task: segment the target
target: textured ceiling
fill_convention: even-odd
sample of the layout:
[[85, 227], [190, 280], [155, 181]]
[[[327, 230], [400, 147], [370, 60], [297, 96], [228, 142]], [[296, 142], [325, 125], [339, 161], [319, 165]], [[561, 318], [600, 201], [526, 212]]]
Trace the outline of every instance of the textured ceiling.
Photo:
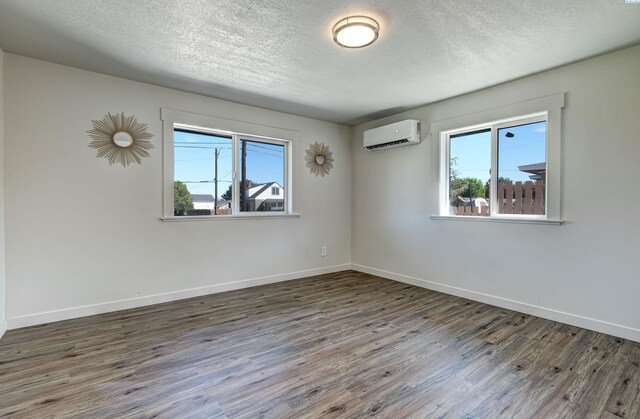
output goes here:
[[[352, 0], [180, 0], [0, 0], [0, 46], [4, 51], [99, 72], [262, 107], [330, 121], [353, 124], [483, 88], [612, 50], [640, 43], [640, 4], [625, 4], [624, 0]], [[332, 42], [330, 28], [339, 19], [350, 14], [368, 14], [381, 23], [380, 39], [373, 45], [361, 50], [342, 49]]]

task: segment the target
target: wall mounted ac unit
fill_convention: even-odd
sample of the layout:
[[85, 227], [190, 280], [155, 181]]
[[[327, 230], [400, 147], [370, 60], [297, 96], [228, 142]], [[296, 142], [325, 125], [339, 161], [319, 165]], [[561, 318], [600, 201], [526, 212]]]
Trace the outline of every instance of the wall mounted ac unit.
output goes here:
[[419, 144], [421, 140], [420, 133], [420, 121], [416, 120], [405, 120], [399, 122], [363, 131], [363, 147], [369, 150], [374, 151], [410, 145]]

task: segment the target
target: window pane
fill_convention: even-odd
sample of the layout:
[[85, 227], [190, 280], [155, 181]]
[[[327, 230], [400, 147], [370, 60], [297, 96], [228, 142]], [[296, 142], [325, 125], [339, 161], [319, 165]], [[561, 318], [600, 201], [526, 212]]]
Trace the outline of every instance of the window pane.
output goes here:
[[545, 214], [544, 191], [546, 180], [546, 121], [514, 126], [498, 129], [498, 201], [499, 213], [506, 214]]
[[475, 215], [488, 216], [490, 199], [489, 188], [491, 172], [491, 129], [477, 131], [449, 136], [450, 146], [449, 190], [450, 210], [451, 215]]
[[284, 211], [284, 202], [285, 192], [284, 188], [285, 168], [285, 146], [280, 144], [274, 144], [252, 140], [240, 139], [240, 212]]
[[178, 216], [187, 215], [192, 216], [231, 215], [232, 153], [232, 138], [224, 136], [178, 129], [174, 129], [174, 215]]

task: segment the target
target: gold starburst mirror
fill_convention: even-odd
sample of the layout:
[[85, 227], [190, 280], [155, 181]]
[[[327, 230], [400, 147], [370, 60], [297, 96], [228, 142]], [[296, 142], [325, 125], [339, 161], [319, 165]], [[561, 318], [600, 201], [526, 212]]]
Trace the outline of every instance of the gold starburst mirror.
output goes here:
[[119, 163], [125, 167], [134, 162], [141, 164], [143, 157], [150, 157], [148, 150], [153, 149], [154, 145], [149, 140], [154, 136], [147, 131], [147, 125], [138, 122], [134, 115], [127, 116], [123, 113], [113, 115], [108, 113], [102, 120], [92, 120], [93, 128], [87, 132], [92, 140], [88, 147], [97, 149], [97, 157], [106, 157], [110, 164]]
[[330, 148], [323, 143], [314, 142], [306, 151], [305, 159], [306, 161], [306, 167], [308, 167], [311, 173], [316, 176], [320, 175], [322, 177], [328, 175], [333, 166], [334, 159], [333, 154], [329, 149]]

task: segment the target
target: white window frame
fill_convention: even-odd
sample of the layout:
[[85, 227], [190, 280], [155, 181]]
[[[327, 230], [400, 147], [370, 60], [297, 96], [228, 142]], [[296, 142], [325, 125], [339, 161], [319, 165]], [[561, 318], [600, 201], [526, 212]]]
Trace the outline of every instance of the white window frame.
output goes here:
[[[437, 139], [434, 143], [434, 155], [438, 157], [438, 164], [434, 165], [437, 171], [434, 176], [438, 181], [439, 200], [437, 214], [430, 218], [435, 219], [536, 223], [561, 224], [561, 172], [560, 168], [561, 156], [561, 111], [564, 106], [564, 92], [549, 96], [432, 123], [431, 130], [432, 138]], [[545, 215], [505, 214], [498, 214], [497, 179], [497, 130], [500, 128], [542, 121], [546, 120], [546, 162], [547, 166], [545, 191], [546, 195]], [[451, 215], [449, 202], [450, 136], [457, 134], [479, 130], [491, 128], [491, 161], [492, 173], [490, 185], [490, 216], [469, 216]]]
[[[294, 210], [294, 180], [296, 168], [292, 161], [296, 146], [299, 141], [299, 135], [297, 131], [261, 125], [218, 117], [162, 108], [161, 113], [161, 118], [163, 122], [163, 212], [162, 221], [221, 220], [298, 217]], [[174, 132], [175, 128], [229, 137], [233, 138], [233, 160], [232, 165], [233, 179], [233, 191], [239, 191], [240, 180], [238, 175], [239, 165], [240, 140], [255, 141], [285, 146], [284, 165], [285, 169], [284, 182], [284, 211], [272, 212], [240, 212], [239, 193], [232, 193], [232, 215], [188, 216], [174, 216]]]

